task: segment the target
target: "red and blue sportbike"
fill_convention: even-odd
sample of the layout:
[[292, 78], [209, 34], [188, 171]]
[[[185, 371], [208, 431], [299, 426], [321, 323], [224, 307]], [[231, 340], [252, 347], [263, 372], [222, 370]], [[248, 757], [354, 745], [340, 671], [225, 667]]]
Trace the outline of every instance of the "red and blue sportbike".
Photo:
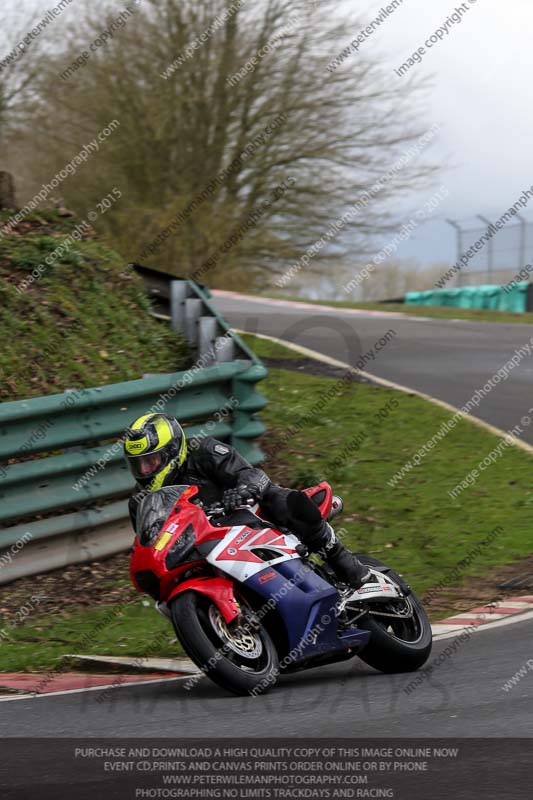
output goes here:
[[[228, 515], [222, 506], [203, 507], [196, 486], [173, 486], [151, 493], [141, 502], [137, 533], [129, 570], [136, 589], [153, 597], [159, 611], [171, 619], [177, 636], [186, 653], [215, 683], [236, 694], [257, 694], [271, 688], [280, 674], [346, 660], [356, 656], [382, 672], [405, 672], [419, 669], [430, 656], [432, 642], [431, 625], [419, 600], [402, 577], [374, 558], [358, 554], [359, 559], [371, 568], [372, 579], [357, 591], [339, 582], [326, 564], [317, 563], [298, 539], [287, 530], [273, 528], [262, 516], [259, 507], [241, 507]], [[342, 512], [342, 501], [333, 495], [330, 486], [325, 482], [305, 491], [316, 504], [326, 520]]]

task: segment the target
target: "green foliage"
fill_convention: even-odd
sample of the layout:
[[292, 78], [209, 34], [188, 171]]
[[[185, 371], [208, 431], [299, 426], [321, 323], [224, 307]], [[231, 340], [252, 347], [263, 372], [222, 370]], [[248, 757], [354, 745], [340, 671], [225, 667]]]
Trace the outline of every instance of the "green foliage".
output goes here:
[[146, 372], [174, 372], [186, 367], [189, 357], [184, 341], [149, 314], [150, 304], [140, 279], [130, 271], [126, 272], [123, 260], [103, 243], [93, 240], [76, 241], [55, 264], [43, 270], [41, 277], [29, 284], [31, 271], [44, 263], [43, 258], [62, 243], [74, 223], [57, 224], [54, 214], [45, 214], [45, 225], [35, 222], [21, 235], [8, 236], [0, 240], [0, 321], [4, 343], [0, 353], [0, 369], [4, 377], [0, 391], [0, 399], [12, 400], [59, 392], [66, 388], [85, 387], [136, 379]]
[[41, 264], [45, 257], [50, 253], [58, 246], [58, 242], [50, 236], [44, 236], [40, 237], [35, 237], [28, 241], [20, 242], [16, 240], [9, 241], [3, 246], [2, 251], [3, 257], [9, 259], [15, 268], [30, 272]]

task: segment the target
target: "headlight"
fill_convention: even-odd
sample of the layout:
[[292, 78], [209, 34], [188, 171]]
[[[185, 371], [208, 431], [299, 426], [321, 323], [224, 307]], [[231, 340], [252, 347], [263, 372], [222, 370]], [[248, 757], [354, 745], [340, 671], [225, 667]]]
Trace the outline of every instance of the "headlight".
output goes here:
[[162, 531], [164, 526], [164, 522], [157, 521], [150, 526], [142, 530], [137, 534], [139, 542], [142, 546], [151, 547], [155, 542]]
[[181, 534], [169, 551], [166, 557], [165, 562], [167, 569], [171, 570], [179, 566], [180, 562], [184, 561], [188, 554], [193, 550], [195, 543], [195, 533], [192, 525], [190, 523], [185, 530]]

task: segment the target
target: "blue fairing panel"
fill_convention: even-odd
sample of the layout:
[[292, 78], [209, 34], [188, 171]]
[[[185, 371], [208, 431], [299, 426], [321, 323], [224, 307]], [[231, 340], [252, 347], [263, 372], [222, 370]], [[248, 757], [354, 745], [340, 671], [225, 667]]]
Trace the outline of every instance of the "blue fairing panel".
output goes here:
[[336, 589], [324, 580], [299, 559], [293, 559], [267, 568], [246, 581], [245, 585], [264, 598], [266, 608], [268, 601], [283, 619], [287, 631], [291, 661], [298, 661], [348, 648], [353, 645], [365, 643], [368, 638], [367, 631], [355, 631], [349, 636], [343, 635], [342, 639], [338, 636], [335, 611], [339, 597]]

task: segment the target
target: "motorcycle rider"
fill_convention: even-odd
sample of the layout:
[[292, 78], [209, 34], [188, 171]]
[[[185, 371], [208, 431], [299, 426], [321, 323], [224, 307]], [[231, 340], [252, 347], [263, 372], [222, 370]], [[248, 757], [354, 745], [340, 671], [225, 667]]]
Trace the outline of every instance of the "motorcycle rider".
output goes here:
[[304, 492], [282, 488], [272, 483], [264, 471], [251, 465], [231, 446], [211, 437], [200, 439], [195, 449], [188, 448], [184, 431], [175, 417], [162, 413], [149, 413], [135, 420], [124, 433], [124, 451], [129, 467], [137, 483], [138, 491], [129, 499], [129, 512], [135, 531], [138, 506], [148, 492], [155, 491], [165, 486], [191, 484], [198, 485], [200, 500], [207, 506], [221, 501], [227, 513], [251, 500], [260, 502], [262, 515], [275, 525], [290, 529], [311, 552], [319, 553], [333, 570], [338, 579], [356, 589], [369, 579], [370, 571], [337, 538], [332, 528], [322, 517], [318, 508]]

